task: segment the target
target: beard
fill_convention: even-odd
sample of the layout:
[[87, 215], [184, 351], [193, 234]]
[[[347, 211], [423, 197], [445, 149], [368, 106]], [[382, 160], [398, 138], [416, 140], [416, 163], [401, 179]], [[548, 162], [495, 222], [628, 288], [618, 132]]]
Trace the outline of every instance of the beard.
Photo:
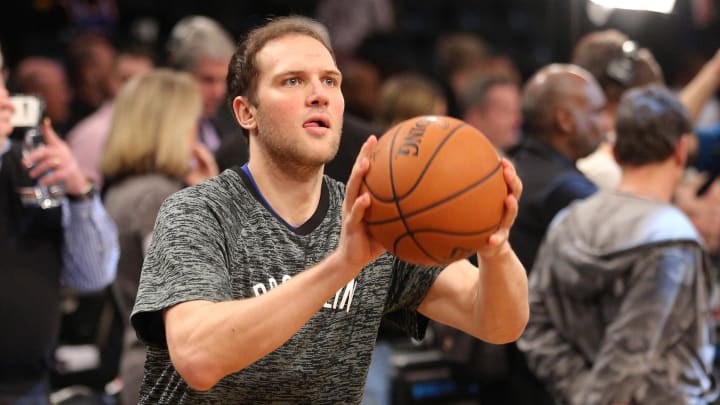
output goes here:
[[[256, 117], [258, 125], [257, 141], [261, 145], [267, 157], [271, 160], [273, 165], [286, 172], [301, 176], [315, 172], [333, 159], [336, 155], [339, 147], [340, 137], [336, 137], [322, 148], [312, 148], [309, 144], [298, 138], [292, 133], [287, 133], [278, 127], [272, 119], [259, 112]], [[342, 130], [342, 122], [338, 128]]]

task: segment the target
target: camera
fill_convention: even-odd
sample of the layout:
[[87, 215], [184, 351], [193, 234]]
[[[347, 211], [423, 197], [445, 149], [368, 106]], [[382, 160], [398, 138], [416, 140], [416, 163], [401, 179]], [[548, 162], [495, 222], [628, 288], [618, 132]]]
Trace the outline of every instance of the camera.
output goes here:
[[10, 98], [15, 110], [11, 118], [11, 125], [15, 128], [20, 128], [22, 129], [38, 127], [42, 121], [45, 111], [45, 101], [39, 96], [22, 94], [18, 94], [10, 97]]

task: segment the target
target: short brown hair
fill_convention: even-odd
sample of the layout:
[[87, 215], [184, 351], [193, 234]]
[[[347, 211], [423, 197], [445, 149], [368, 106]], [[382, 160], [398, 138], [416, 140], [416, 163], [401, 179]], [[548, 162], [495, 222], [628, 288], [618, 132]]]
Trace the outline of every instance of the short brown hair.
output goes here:
[[682, 136], [692, 131], [691, 123], [688, 112], [673, 93], [662, 85], [649, 85], [628, 90], [623, 96], [618, 107], [616, 122], [616, 129], [615, 156], [619, 164], [631, 166], [640, 166], [648, 164], [662, 162], [673, 154], [677, 143]]
[[260, 73], [257, 67], [256, 55], [270, 41], [289, 35], [302, 35], [311, 37], [322, 43], [330, 53], [335, 62], [335, 57], [326, 28], [320, 23], [307, 17], [295, 16], [275, 18], [265, 25], [251, 31], [241, 42], [230, 60], [227, 79], [228, 95], [230, 103], [238, 96], [244, 96], [253, 104], [257, 104], [257, 81]]

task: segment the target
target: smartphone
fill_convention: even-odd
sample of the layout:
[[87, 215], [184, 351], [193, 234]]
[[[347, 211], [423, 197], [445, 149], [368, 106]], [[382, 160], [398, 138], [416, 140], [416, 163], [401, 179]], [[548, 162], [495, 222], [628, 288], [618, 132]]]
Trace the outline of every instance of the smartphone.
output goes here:
[[11, 118], [11, 125], [15, 128], [33, 128], [39, 126], [44, 116], [45, 108], [45, 102], [40, 96], [32, 95], [18, 94], [10, 97], [10, 100], [13, 104], [15, 110]]

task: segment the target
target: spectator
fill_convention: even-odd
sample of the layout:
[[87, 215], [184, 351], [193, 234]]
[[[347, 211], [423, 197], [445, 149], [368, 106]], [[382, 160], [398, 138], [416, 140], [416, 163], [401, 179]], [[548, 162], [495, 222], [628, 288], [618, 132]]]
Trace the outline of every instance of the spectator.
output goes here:
[[[7, 138], [12, 129], [9, 119], [14, 111], [3, 81], [0, 77], [0, 255], [2, 262], [0, 282], [0, 323], [6, 332], [0, 338], [0, 404], [24, 404], [49, 403], [48, 379], [59, 331], [60, 311], [60, 285], [64, 284], [86, 291], [100, 290], [114, 279], [118, 250], [116, 230], [94, 191], [91, 182], [82, 174], [68, 147], [57, 135], [47, 120], [41, 125], [46, 145], [23, 157], [20, 144]], [[63, 183], [67, 196], [58, 207], [45, 209], [35, 206], [23, 205], [17, 191], [18, 187], [31, 185], [31, 176], [41, 184]], [[0, 72], [3, 59], [0, 55]]]
[[527, 355], [532, 369], [547, 385], [557, 400], [570, 404], [709, 404], [717, 398], [718, 387], [712, 372], [715, 334], [710, 306], [715, 276], [703, 251], [701, 238], [686, 216], [669, 203], [682, 176], [687, 157], [687, 138], [692, 129], [687, 111], [669, 90], [657, 85], [630, 90], [622, 97], [617, 110], [615, 157], [622, 168], [622, 179], [616, 191], [604, 191], [572, 205], [555, 219], [531, 273], [531, 320], [518, 345]]

